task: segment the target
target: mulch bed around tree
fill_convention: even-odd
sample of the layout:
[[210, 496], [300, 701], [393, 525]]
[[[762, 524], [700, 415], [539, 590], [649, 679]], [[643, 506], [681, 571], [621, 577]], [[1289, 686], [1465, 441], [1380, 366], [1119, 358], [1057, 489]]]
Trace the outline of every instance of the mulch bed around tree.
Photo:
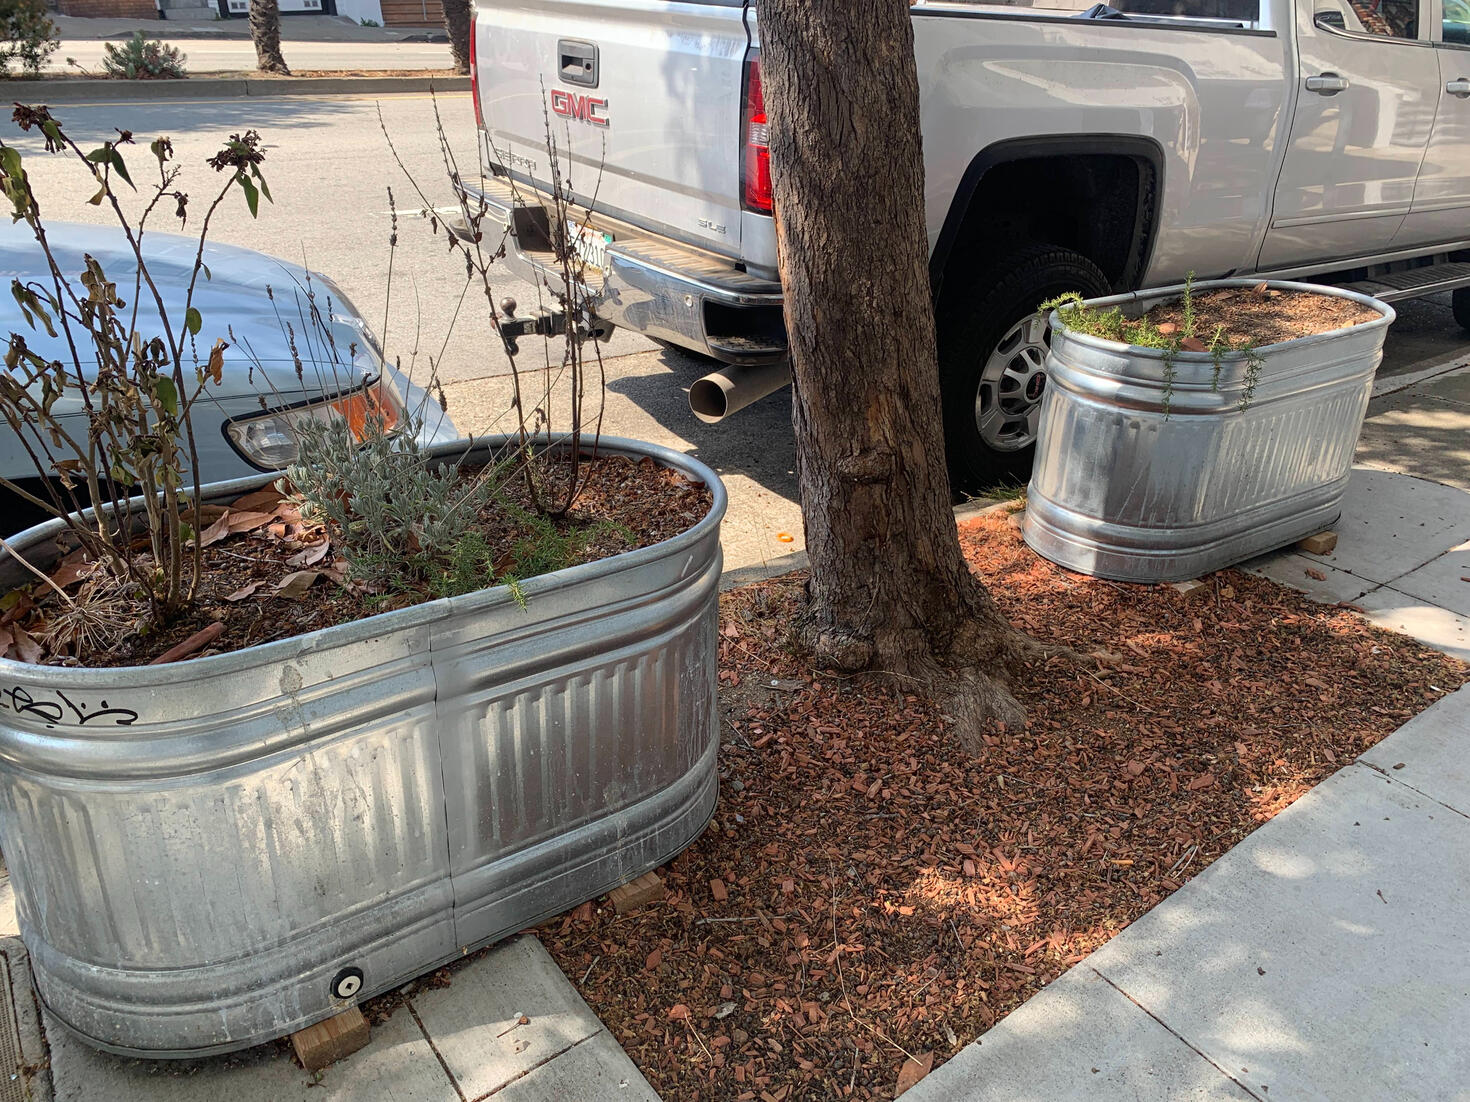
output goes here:
[[892, 1098], [908, 1055], [937, 1066], [1312, 787], [1469, 677], [1464, 664], [1266, 581], [1230, 570], [1212, 576], [1209, 597], [1188, 599], [1168, 587], [1129, 586], [1073, 575], [1034, 556], [1003, 518], [991, 515], [961, 526], [967, 555], [1014, 623], [1043, 640], [1121, 655], [1108, 667], [1059, 658], [1037, 663], [1017, 688], [1030, 720], [1024, 730], [990, 730], [973, 756], [960, 748], [933, 707], [900, 690], [828, 675], [795, 655], [785, 640], [801, 591], [801, 574], [736, 590], [721, 599], [721, 799], [708, 831], [666, 869], [667, 899], [621, 917], [604, 905], [587, 904], [537, 930], [553, 956], [663, 1097], [674, 1099]]

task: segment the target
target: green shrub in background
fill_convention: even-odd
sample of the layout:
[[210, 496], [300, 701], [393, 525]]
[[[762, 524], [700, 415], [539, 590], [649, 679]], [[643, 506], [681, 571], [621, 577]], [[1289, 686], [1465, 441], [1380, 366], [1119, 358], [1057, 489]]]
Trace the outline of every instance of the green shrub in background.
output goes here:
[[159, 79], [182, 78], [186, 76], [185, 64], [186, 56], [178, 48], [159, 41], [146, 39], [143, 31], [138, 30], [131, 39], [120, 45], [106, 43], [102, 69], [108, 77], [131, 79]]
[[59, 46], [56, 28], [49, 18], [42, 0], [0, 0], [0, 21], [3, 25], [5, 39], [0, 48], [0, 77], [11, 77], [20, 72], [35, 76], [49, 57]]

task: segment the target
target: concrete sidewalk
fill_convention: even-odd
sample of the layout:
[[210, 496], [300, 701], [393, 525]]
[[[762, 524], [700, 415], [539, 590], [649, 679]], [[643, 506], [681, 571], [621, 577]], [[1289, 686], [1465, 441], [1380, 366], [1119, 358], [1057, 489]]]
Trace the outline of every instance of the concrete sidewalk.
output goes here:
[[[123, 40], [142, 30], [148, 37], [169, 40], [222, 39], [250, 39], [249, 21], [245, 18], [223, 19], [149, 20], [106, 17], [76, 17], [50, 12], [50, 17], [63, 41]], [[448, 41], [443, 27], [365, 27], [345, 16], [293, 14], [281, 19], [283, 43], [350, 43]]]
[[[124, 40], [140, 30], [150, 38], [189, 40], [196, 38], [241, 38], [250, 42], [250, 21], [246, 19], [124, 19], [95, 16], [88, 18], [49, 12], [62, 41]], [[281, 43], [422, 43], [426, 41], [448, 41], [443, 28], [431, 26], [364, 26], [344, 15], [289, 15], [281, 19]]]
[[[78, 18], [51, 13], [62, 43], [43, 68], [44, 75], [77, 75], [80, 71], [101, 72], [106, 42], [119, 43], [140, 30], [150, 39], [159, 39], [184, 51], [186, 71], [196, 78], [212, 73], [243, 73], [255, 70], [256, 59], [247, 19], [161, 21], [112, 18]], [[282, 19], [282, 53], [293, 72], [357, 71], [361, 72], [451, 70], [452, 62], [446, 31], [441, 27], [388, 28], [362, 26], [343, 16], [294, 15]], [[153, 82], [109, 82], [105, 86]], [[107, 94], [99, 89], [92, 94], [103, 99]]]
[[1470, 662], [1470, 583], [1462, 580], [1470, 575], [1470, 492], [1402, 474], [1359, 467], [1353, 473], [1337, 530], [1340, 539], [1334, 552], [1321, 556], [1298, 551], [1272, 553], [1246, 564], [1247, 569], [1304, 592], [1323, 603], [1343, 602], [1356, 606], [1372, 621]]
[[[455, 966], [448, 986], [436, 986], [425, 979], [412, 983], [386, 1023], [375, 1025], [368, 1046], [313, 1076], [295, 1064], [284, 1041], [228, 1056], [194, 1061], [133, 1060], [100, 1054], [77, 1040], [36, 1004], [23, 946], [16, 937], [0, 938], [0, 963], [9, 976], [16, 1022], [0, 1021], [0, 1058], [14, 1051], [17, 1071], [0, 1067], [0, 1099], [9, 1099], [2, 1086], [7, 1078], [30, 1091], [14, 1096], [39, 1102], [353, 1102], [545, 1102], [613, 1100], [620, 1102], [658, 1102], [658, 1096], [534, 937], [520, 935], [463, 965]], [[49, 1048], [49, 1067], [42, 1052], [41, 1034]]]
[[1470, 574], [1470, 372], [1470, 367], [1452, 367], [1373, 399], [1359, 441], [1356, 469], [1344, 502], [1337, 549], [1332, 554], [1273, 553], [1246, 567], [1325, 602], [1346, 602], [1358, 606], [1374, 622], [1470, 661]]

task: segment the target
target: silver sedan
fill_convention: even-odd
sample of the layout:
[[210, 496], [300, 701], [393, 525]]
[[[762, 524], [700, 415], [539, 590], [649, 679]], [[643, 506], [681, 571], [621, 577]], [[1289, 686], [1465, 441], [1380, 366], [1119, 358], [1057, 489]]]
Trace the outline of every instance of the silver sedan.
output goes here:
[[[209, 483], [283, 468], [297, 458], [293, 427], [304, 420], [343, 416], [356, 423], [370, 407], [401, 427], [414, 427], [421, 442], [430, 445], [457, 439], [455, 427], [426, 389], [386, 359], [367, 321], [329, 278], [254, 250], [208, 243], [192, 301], [202, 320], [197, 342], [201, 364], [218, 338], [227, 341], [221, 381], [210, 384], [192, 412], [201, 483]], [[136, 279], [136, 258], [119, 229], [60, 223], [46, 226], [47, 237], [62, 273], [74, 281], [91, 255], [126, 299]], [[197, 238], [148, 231], [143, 240], [143, 257], [176, 333], [183, 328], [186, 294], [198, 247]], [[50, 269], [29, 227], [23, 221], [0, 229], [0, 290], [8, 291], [13, 280], [51, 287]], [[75, 370], [66, 341], [27, 324], [11, 294], [0, 294], [0, 340], [19, 333], [33, 351]], [[15, 430], [0, 422], [0, 476], [35, 493], [41, 479]], [[44, 519], [39, 510], [6, 491], [0, 503], [0, 529], [11, 533]], [[85, 414], [77, 387], [66, 390], [54, 409], [65, 418], [77, 420], [73, 438], [86, 439]], [[140, 296], [136, 332], [146, 340], [163, 332], [157, 310], [146, 292]]]

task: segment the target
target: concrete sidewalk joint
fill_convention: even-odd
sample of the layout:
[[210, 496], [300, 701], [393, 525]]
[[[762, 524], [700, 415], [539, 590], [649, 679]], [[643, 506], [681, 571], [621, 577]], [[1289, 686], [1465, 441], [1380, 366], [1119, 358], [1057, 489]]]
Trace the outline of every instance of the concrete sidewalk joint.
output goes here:
[[1306, 593], [1315, 600], [1352, 605], [1378, 626], [1412, 637], [1461, 659], [1470, 660], [1470, 584], [1461, 580], [1470, 575], [1470, 493], [1401, 473], [1355, 467], [1343, 503], [1343, 515], [1336, 527], [1340, 539], [1334, 551], [1320, 555], [1292, 549], [1271, 553], [1244, 564], [1247, 570]]

